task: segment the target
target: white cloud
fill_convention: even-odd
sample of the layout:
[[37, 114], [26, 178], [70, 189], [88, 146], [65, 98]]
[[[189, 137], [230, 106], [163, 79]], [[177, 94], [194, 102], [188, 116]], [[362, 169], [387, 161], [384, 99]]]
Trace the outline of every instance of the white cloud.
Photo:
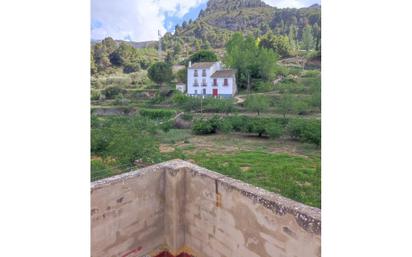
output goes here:
[[133, 40], [138, 41], [154, 40], [157, 39], [157, 31], [160, 30], [162, 34], [167, 31], [164, 25], [165, 15], [171, 16], [182, 17], [192, 8], [197, 6], [202, 3], [208, 0], [92, 0], [92, 19], [101, 23], [100, 27], [92, 28], [92, 39], [101, 39], [108, 36], [118, 39], [123, 39], [129, 37]]

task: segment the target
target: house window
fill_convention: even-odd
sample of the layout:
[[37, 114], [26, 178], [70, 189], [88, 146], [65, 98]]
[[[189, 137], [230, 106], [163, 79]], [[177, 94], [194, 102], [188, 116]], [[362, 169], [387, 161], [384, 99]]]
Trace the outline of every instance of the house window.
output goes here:
[[202, 76], [205, 77], [206, 77], [206, 70], [204, 68], [202, 71]]
[[224, 81], [224, 86], [228, 86], [228, 79], [225, 78]]
[[206, 89], [203, 89], [203, 95], [206, 95]]
[[198, 70], [194, 70], [194, 77], [198, 77]]
[[217, 78], [213, 79], [213, 85], [215, 86], [219, 85], [217, 83], [217, 79], [215, 79]]
[[194, 85], [195, 87], [199, 86], [198, 80], [196, 78], [194, 81]]
[[198, 91], [196, 90], [194, 90], [194, 94], [197, 95]]
[[204, 77], [202, 80], [202, 86], [206, 87], [207, 85], [206, 79]]

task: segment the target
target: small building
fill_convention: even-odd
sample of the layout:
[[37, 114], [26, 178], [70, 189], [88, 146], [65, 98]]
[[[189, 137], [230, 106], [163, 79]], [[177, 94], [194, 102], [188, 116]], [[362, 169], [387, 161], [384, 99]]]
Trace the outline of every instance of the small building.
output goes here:
[[186, 84], [182, 83], [177, 83], [176, 86], [176, 90], [181, 91], [179, 92], [185, 93], [186, 91]]
[[211, 96], [219, 98], [228, 98], [233, 97], [237, 93], [236, 76], [236, 70], [230, 69], [225, 69], [220, 62], [202, 62], [194, 63], [193, 65], [189, 62], [187, 78], [187, 95], [192, 96], [196, 96], [209, 97]]

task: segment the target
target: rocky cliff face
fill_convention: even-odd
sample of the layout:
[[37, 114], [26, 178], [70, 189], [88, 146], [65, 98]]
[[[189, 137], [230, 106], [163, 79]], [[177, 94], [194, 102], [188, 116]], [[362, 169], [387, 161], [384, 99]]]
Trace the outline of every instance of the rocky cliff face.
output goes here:
[[260, 0], [210, 0], [207, 4], [207, 8], [204, 13], [210, 13], [215, 11], [230, 10], [234, 10], [244, 8], [250, 8], [267, 7], [271, 7]]
[[207, 5], [207, 8], [200, 14], [199, 18], [205, 20], [210, 25], [232, 31], [239, 31], [246, 30], [250, 28], [259, 28], [260, 24], [269, 22], [275, 9], [260, 0], [210, 0]]

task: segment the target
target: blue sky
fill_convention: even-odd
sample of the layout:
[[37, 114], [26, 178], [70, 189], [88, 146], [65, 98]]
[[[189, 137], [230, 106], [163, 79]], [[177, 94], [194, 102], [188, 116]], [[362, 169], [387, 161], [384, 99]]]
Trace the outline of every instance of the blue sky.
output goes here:
[[[158, 30], [163, 34], [168, 31], [173, 31], [176, 24], [181, 24], [184, 20], [195, 19], [202, 8], [206, 8], [207, 0], [91, 0], [91, 39], [102, 39], [108, 36], [119, 39], [138, 41], [156, 40]], [[320, 0], [262, 0], [267, 4], [281, 8], [288, 7], [302, 7], [309, 6], [315, 3], [320, 4]]]

